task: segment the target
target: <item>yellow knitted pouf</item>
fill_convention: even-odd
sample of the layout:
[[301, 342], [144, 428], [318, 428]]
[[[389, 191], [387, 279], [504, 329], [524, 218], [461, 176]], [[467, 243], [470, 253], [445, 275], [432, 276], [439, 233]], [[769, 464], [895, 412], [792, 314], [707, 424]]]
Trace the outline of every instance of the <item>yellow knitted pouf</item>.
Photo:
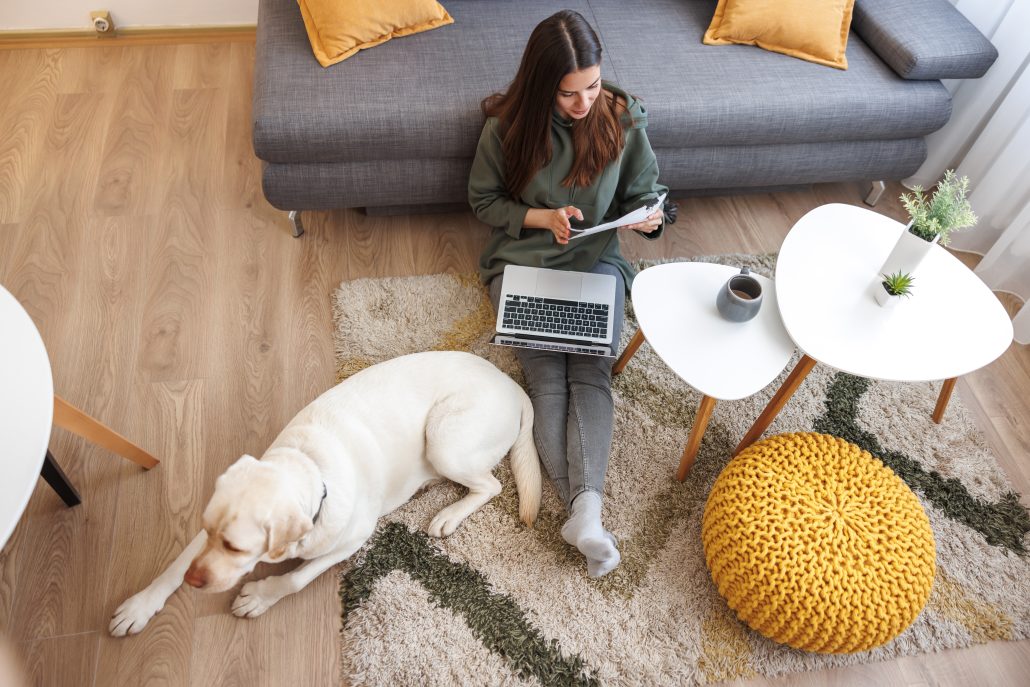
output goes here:
[[703, 513], [702, 538], [707, 564], [719, 592], [743, 622], [770, 639], [804, 650], [827, 653], [850, 653], [874, 648], [897, 636], [916, 619], [928, 599], [935, 573], [935, 543], [928, 519], [916, 496], [898, 476], [872, 455], [847, 441], [829, 435], [805, 433], [778, 435], [752, 445], [731, 460], [715, 482]]

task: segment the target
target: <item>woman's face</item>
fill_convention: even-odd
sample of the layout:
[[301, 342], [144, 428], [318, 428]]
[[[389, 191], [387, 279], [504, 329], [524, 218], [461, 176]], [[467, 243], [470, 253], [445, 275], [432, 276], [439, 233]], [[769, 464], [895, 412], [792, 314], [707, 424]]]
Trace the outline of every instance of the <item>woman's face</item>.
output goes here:
[[588, 114], [593, 103], [601, 91], [600, 66], [596, 65], [577, 71], [566, 74], [559, 84], [556, 99], [556, 107], [559, 114], [566, 119], [580, 120]]

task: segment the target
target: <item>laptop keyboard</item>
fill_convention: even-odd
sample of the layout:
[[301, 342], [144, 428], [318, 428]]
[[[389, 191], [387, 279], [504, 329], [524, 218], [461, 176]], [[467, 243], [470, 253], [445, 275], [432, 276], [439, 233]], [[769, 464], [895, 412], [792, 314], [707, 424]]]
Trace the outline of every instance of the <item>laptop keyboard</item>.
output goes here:
[[609, 311], [607, 304], [563, 300], [507, 294], [505, 298], [505, 309], [502, 323], [504, 327], [527, 332], [584, 338], [604, 338], [607, 334]]

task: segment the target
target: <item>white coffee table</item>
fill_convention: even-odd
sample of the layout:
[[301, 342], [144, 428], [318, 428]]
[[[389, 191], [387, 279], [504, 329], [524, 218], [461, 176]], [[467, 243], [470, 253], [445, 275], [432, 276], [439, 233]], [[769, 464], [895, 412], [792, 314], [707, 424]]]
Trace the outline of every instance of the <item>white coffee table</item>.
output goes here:
[[879, 282], [878, 272], [905, 227], [890, 218], [862, 208], [841, 204], [828, 204], [810, 211], [795, 224], [781, 246], [776, 272], [776, 284], [783, 323], [794, 342], [804, 355], [736, 449], [737, 453], [760, 437], [817, 362], [860, 377], [894, 381], [945, 381], [932, 419], [940, 423], [957, 377], [983, 367], [1001, 355], [1011, 343], [1013, 330], [1010, 318], [996, 297], [972, 271], [936, 244], [914, 273], [913, 295], [889, 309], [876, 304], [873, 293]]
[[692, 465], [717, 400], [737, 400], [751, 395], [773, 382], [789, 361], [795, 349], [780, 320], [775, 283], [765, 277], [754, 275], [763, 285], [763, 302], [758, 315], [748, 322], [736, 323], [722, 319], [716, 308], [716, 294], [728, 279], [739, 272], [740, 268], [706, 263], [682, 262], [652, 266], [634, 278], [631, 297], [639, 328], [613, 368], [614, 375], [620, 373], [645, 339], [662, 361], [685, 382], [703, 395], [677, 474], [677, 479], [682, 481]]

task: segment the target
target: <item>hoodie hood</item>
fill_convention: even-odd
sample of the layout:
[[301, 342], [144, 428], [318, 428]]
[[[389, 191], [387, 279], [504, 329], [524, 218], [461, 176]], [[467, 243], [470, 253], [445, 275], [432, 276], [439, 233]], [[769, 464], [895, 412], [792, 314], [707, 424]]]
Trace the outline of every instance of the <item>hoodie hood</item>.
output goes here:
[[627, 102], [626, 111], [622, 117], [623, 122], [626, 127], [632, 129], [645, 129], [647, 126], [647, 112], [641, 101], [634, 96], [623, 90], [617, 86], [608, 82], [602, 82], [602, 87], [617, 96], [621, 96]]

